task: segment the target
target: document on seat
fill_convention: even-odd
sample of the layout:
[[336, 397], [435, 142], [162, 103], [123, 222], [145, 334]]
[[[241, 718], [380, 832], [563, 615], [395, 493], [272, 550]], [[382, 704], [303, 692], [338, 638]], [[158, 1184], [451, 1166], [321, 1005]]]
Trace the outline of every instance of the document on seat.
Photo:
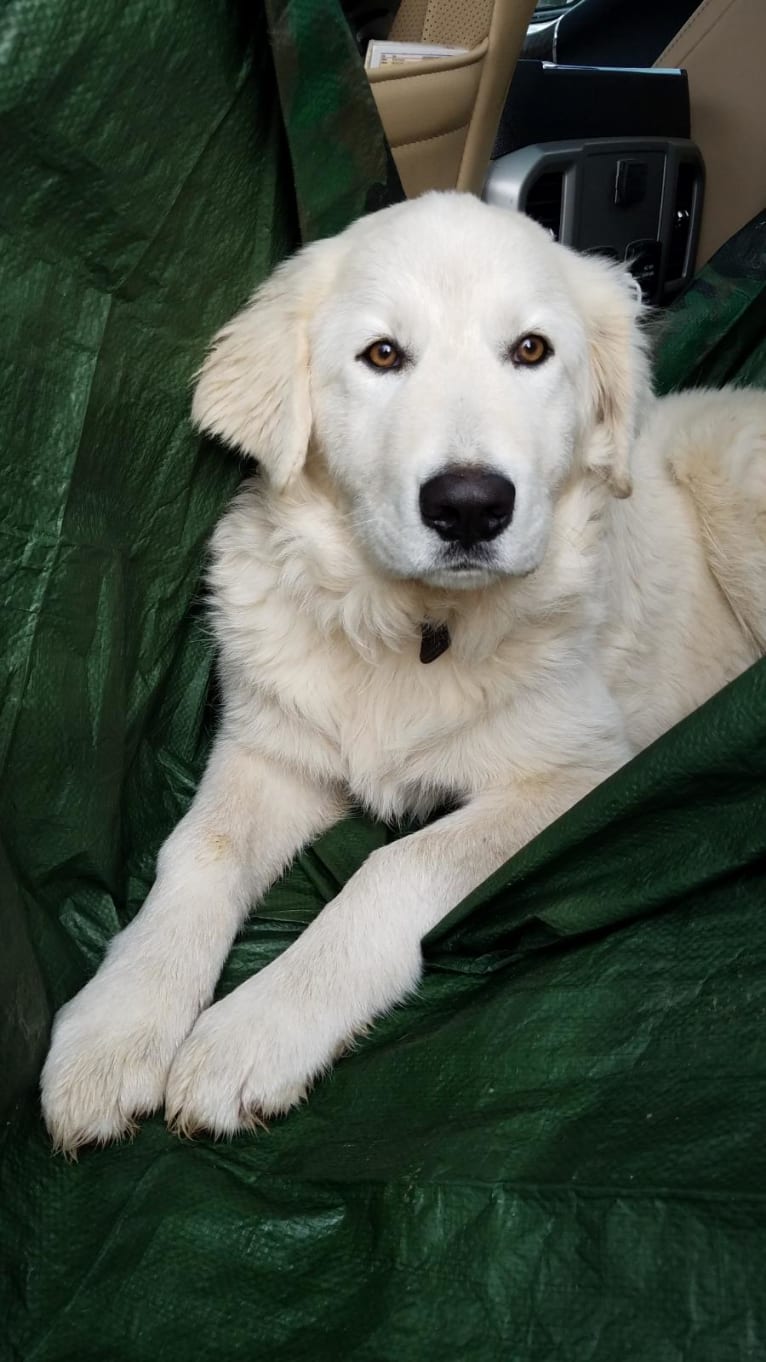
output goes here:
[[422, 61], [431, 59], [462, 55], [469, 49], [428, 44], [397, 42], [385, 40], [371, 40], [368, 45], [364, 64], [366, 70], [373, 70], [388, 65]]

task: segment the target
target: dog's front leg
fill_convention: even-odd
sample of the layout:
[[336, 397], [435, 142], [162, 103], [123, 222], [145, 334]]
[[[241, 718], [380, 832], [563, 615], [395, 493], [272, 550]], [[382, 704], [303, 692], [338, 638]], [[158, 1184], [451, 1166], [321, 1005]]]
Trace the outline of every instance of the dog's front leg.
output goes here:
[[41, 1082], [43, 1113], [55, 1145], [71, 1153], [82, 1144], [112, 1140], [131, 1130], [136, 1116], [153, 1110], [162, 1104], [167, 1073], [176, 1051], [211, 998], [220, 970], [250, 906], [273, 882], [301, 847], [338, 818], [343, 809], [335, 793], [316, 787], [232, 741], [221, 739], [216, 745], [191, 808], [160, 851], [155, 884], [138, 916], [112, 943], [98, 973], [57, 1016]]
[[202, 1015], [176, 1057], [169, 1077], [166, 1098], [168, 1120], [182, 1132], [205, 1129], [222, 1136], [257, 1125], [265, 1117], [284, 1112], [304, 1096], [312, 1080], [330, 1065], [354, 1035], [412, 991], [421, 975], [421, 938], [472, 890], [525, 843], [592, 789], [607, 772], [559, 772], [547, 777], [478, 795], [457, 812], [410, 836], [373, 853], [336, 898], [283, 955]]

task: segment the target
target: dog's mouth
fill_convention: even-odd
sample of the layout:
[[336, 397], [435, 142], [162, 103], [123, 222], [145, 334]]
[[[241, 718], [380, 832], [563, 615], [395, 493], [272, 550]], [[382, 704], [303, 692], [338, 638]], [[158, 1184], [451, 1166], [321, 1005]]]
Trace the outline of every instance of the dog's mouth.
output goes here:
[[445, 553], [442, 568], [451, 573], [460, 573], [492, 570], [495, 565], [493, 554], [484, 549], [475, 549], [469, 552], [457, 545], [451, 545]]
[[499, 570], [491, 555], [471, 555], [461, 554], [457, 556], [452, 554], [443, 558], [441, 562], [436, 563], [427, 575], [427, 580], [437, 587], [444, 588], [457, 587], [468, 589], [486, 586], [496, 580]]
[[512, 578], [523, 579], [533, 574], [537, 569], [537, 564], [532, 564], [517, 568], [509, 568], [502, 565], [491, 551], [481, 551], [468, 554], [464, 551], [457, 553], [453, 551], [444, 555], [428, 574], [428, 579], [440, 587], [458, 586], [467, 589], [487, 586], [503, 578]]

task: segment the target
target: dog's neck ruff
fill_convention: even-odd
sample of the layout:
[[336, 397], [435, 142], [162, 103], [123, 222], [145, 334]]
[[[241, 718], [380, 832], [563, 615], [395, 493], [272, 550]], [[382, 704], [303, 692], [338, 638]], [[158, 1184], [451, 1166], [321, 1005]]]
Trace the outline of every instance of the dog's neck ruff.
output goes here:
[[444, 590], [410, 578], [397, 579], [371, 565], [348, 530], [348, 516], [319, 481], [305, 474], [297, 478], [287, 497], [270, 497], [255, 479], [247, 484], [232, 512], [234, 526], [239, 525], [277, 591], [283, 592], [302, 615], [309, 615], [323, 637], [339, 631], [356, 654], [375, 666], [390, 652], [408, 658], [422, 666], [438, 660], [449, 648], [456, 666], [472, 671], [521, 630], [526, 640], [556, 637], [580, 625], [572, 618], [585, 600], [596, 558], [592, 553], [602, 524], [593, 507], [593, 495], [607, 497], [606, 489], [578, 484], [558, 501], [561, 523], [540, 568], [526, 577], [503, 578], [485, 588]]
[[420, 658], [421, 663], [427, 664], [436, 660], [450, 647], [451, 639], [449, 628], [446, 623], [436, 624], [424, 621], [421, 625], [421, 635]]

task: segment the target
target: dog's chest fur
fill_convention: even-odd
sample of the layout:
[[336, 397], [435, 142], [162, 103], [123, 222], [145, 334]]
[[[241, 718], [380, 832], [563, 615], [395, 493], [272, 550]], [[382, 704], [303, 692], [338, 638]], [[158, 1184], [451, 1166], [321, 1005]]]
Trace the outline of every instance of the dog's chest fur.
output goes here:
[[[427, 666], [420, 661], [420, 607], [433, 615], [434, 603], [418, 602], [407, 589], [365, 580], [343, 537], [321, 522], [322, 504], [314, 509], [314, 534], [300, 552], [268, 517], [256, 490], [245, 490], [216, 531], [210, 577], [217, 637], [220, 645], [225, 714], [236, 736], [319, 779], [345, 785], [352, 797], [380, 816], [425, 815], [440, 804], [525, 775], [539, 765], [540, 746], [562, 747], [573, 718], [562, 679], [583, 667], [583, 626], [578, 609], [572, 609], [572, 581], [544, 620], [529, 620], [510, 634], [501, 599], [489, 599], [470, 610], [456, 594], [450, 648]], [[552, 701], [561, 723], [544, 719]]]
[[[273, 639], [257, 628], [221, 652], [227, 706], [236, 712], [236, 732], [271, 750], [275, 759], [310, 768], [319, 779], [342, 782], [354, 799], [383, 818], [397, 817], [407, 813], [424, 816], [437, 806], [491, 784], [506, 782], [513, 767], [523, 773], [528, 732], [535, 727], [533, 713], [540, 700], [535, 686], [542, 670], [530, 651], [503, 649], [482, 668], [478, 679], [453, 646], [435, 662], [425, 667], [419, 658], [420, 633], [413, 629], [410, 645], [397, 652], [383, 649], [371, 660], [360, 656], [341, 633], [323, 637], [312, 623], [279, 600], [279, 611], [284, 632], [276, 652]], [[241, 658], [246, 650], [249, 673], [258, 680], [255, 689], [241, 684]]]

